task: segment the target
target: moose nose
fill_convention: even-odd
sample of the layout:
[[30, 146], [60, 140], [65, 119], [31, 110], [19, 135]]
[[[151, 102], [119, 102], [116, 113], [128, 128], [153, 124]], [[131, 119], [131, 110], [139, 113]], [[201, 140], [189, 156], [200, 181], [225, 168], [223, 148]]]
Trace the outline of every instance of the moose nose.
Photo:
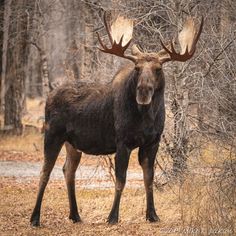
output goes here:
[[147, 96], [151, 93], [152, 93], [153, 88], [149, 86], [143, 86], [139, 85], [137, 88], [138, 92], [142, 94], [143, 96]]
[[153, 92], [153, 88], [149, 86], [137, 86], [137, 93], [136, 97], [137, 103], [142, 105], [146, 105], [150, 104], [150, 103], [152, 99]]

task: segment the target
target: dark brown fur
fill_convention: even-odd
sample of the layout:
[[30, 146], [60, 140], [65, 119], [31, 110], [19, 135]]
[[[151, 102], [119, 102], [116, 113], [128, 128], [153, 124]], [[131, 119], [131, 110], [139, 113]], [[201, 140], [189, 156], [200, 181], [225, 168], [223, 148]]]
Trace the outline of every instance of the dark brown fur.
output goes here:
[[31, 219], [31, 223], [35, 226], [39, 225], [41, 204], [44, 191], [48, 181], [52, 169], [63, 144], [66, 143], [67, 155], [67, 159], [63, 169], [66, 180], [70, 205], [70, 218], [75, 222], [81, 221], [77, 208], [75, 196], [75, 188], [74, 184], [75, 172], [79, 163], [82, 152], [95, 155], [116, 153], [115, 158], [116, 190], [112, 209], [108, 218], [108, 223], [114, 223], [118, 222], [120, 198], [126, 181], [126, 173], [130, 154], [133, 149], [139, 148], [139, 152], [138, 156], [140, 165], [142, 166], [147, 197], [147, 207], [146, 218], [150, 221], [158, 221], [159, 219], [155, 211], [152, 188], [154, 171], [153, 167], [161, 136], [164, 126], [165, 115], [164, 98], [164, 76], [160, 65], [155, 61], [149, 58], [146, 60], [142, 59], [136, 66], [127, 66], [119, 71], [112, 82], [105, 85], [77, 82], [70, 83], [66, 84], [51, 93], [47, 101], [45, 113], [45, 121], [48, 128], [45, 131], [45, 141], [44, 145], [45, 159], [44, 165], [42, 173], [37, 201]]

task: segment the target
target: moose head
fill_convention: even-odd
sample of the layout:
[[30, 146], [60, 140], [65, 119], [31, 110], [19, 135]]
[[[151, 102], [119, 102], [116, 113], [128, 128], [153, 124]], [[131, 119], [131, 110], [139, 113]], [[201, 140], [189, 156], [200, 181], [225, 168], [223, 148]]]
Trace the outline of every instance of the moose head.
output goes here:
[[165, 45], [161, 39], [160, 41], [163, 49], [158, 52], [153, 52], [149, 53], [141, 51], [135, 43], [132, 47], [130, 55], [126, 55], [125, 52], [131, 44], [133, 29], [133, 21], [122, 16], [117, 18], [112, 25], [108, 24], [106, 18], [106, 14], [104, 14], [104, 23], [111, 45], [110, 49], [105, 45], [101, 39], [98, 32], [97, 34], [99, 42], [102, 48], [100, 50], [103, 52], [115, 55], [132, 61], [135, 65], [135, 73], [137, 74], [136, 93], [136, 102], [140, 105], [147, 105], [151, 103], [153, 95], [156, 89], [158, 89], [163, 83], [164, 78], [162, 70], [162, 65], [167, 62], [172, 61], [177, 61], [184, 62], [191, 58], [194, 54], [198, 40], [202, 31], [203, 25], [203, 17], [198, 30], [197, 31], [193, 18], [189, 17], [186, 21], [181, 32], [179, 33], [178, 38], [180, 49], [179, 54], [174, 47], [175, 41], [173, 39], [169, 45]]

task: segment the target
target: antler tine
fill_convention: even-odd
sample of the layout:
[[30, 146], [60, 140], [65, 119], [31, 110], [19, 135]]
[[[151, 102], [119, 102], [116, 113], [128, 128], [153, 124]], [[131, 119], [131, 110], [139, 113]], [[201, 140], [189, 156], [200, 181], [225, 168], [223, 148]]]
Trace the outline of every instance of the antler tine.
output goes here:
[[126, 45], [122, 46], [122, 42], [123, 42], [124, 35], [122, 35], [122, 36], [119, 43], [118, 44], [123, 50], [124, 53], [129, 46], [132, 40], [131, 38]]
[[172, 40], [171, 43], [171, 51], [173, 54], [177, 54], [177, 53], [174, 47], [174, 40]]
[[111, 36], [110, 27], [108, 25], [106, 17], [106, 13], [107, 14], [105, 10], [103, 18], [105, 27], [109, 38], [109, 40], [112, 46], [113, 42], [112, 35]]
[[167, 53], [171, 54], [171, 51], [167, 48], [161, 38], [160, 40], [161, 46], [164, 48]]
[[161, 39], [160, 40], [162, 46], [168, 55], [165, 56], [159, 59], [163, 63], [169, 61], [179, 61], [183, 62], [186, 61], [192, 57], [196, 49], [196, 45], [202, 32], [204, 20], [202, 16], [199, 29], [197, 33], [195, 31], [194, 23], [191, 17], [188, 22], [187, 20], [186, 22], [187, 26], [185, 26], [179, 35], [179, 39], [182, 52], [183, 53], [177, 53], [174, 47], [173, 40], [170, 45], [170, 49], [165, 46], [165, 45]]
[[[122, 47], [122, 42], [123, 44], [125, 34], [124, 33], [121, 37], [119, 36], [120, 32], [120, 22], [114, 26], [115, 25], [112, 25], [113, 29], [118, 25], [118, 33], [119, 38], [117, 39], [113, 39], [113, 33], [111, 33], [109, 25], [107, 22], [106, 17], [106, 13], [105, 11], [104, 18], [104, 24], [111, 44], [111, 48], [108, 48], [103, 42], [98, 32], [97, 33], [98, 40], [102, 48], [101, 50], [99, 47], [99, 50], [103, 51], [103, 52], [119, 56], [120, 57], [128, 59], [134, 62], [135, 64], [136, 60], [136, 57], [131, 55], [124, 55], [124, 54], [126, 50], [129, 46], [132, 40], [132, 38], [129, 39], [127, 43], [123, 46]], [[128, 25], [128, 26], [129, 31], [131, 26], [129, 20], [122, 18], [118, 19], [123, 23]], [[132, 31], [133, 29], [131, 27], [131, 37], [132, 35]], [[126, 41], [127, 39], [127, 34], [126, 36]], [[116, 40], [118, 41], [120, 42], [116, 42]]]
[[108, 49], [103, 43], [98, 32], [96, 32], [99, 42], [103, 49], [98, 48], [99, 50], [104, 51], [104, 50], [108, 50]]

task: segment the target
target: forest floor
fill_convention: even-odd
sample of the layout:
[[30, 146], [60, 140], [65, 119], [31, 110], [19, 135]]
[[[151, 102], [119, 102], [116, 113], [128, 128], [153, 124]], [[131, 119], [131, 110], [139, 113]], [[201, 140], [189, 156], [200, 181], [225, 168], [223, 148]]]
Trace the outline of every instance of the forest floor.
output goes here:
[[145, 221], [145, 195], [143, 190], [139, 189], [125, 189], [121, 204], [120, 215], [121, 221], [117, 225], [111, 226], [106, 223], [106, 218], [110, 209], [113, 197], [113, 190], [109, 189], [93, 189], [77, 188], [77, 195], [79, 210], [83, 223], [73, 224], [68, 218], [68, 202], [64, 184], [60, 181], [51, 181], [45, 194], [41, 218], [41, 226], [38, 228], [31, 227], [29, 223], [30, 216], [34, 205], [37, 191], [37, 181], [32, 180], [28, 182], [20, 182], [15, 179], [7, 178], [1, 178], [1, 188], [0, 229], [1, 235], [92, 235], [160, 235], [162, 231], [166, 230], [168, 225], [178, 227], [178, 210], [174, 204], [171, 208], [170, 201], [173, 196], [169, 196], [169, 200], [164, 199], [163, 193], [156, 197], [156, 201], [162, 221], [159, 223], [151, 224]]
[[[0, 235], [115, 235], [209, 235], [234, 235], [230, 224], [218, 227], [212, 226], [212, 230], [221, 230], [225, 233], [212, 234], [207, 227], [207, 233], [203, 232], [209, 216], [212, 202], [207, 196], [206, 181], [210, 172], [206, 169], [203, 174], [194, 170], [182, 184], [168, 184], [161, 188], [155, 188], [154, 199], [161, 222], [153, 223], [146, 222], [145, 215], [146, 201], [142, 178], [142, 172], [136, 157], [136, 152], [132, 153], [127, 179], [127, 184], [122, 197], [120, 212], [120, 222], [116, 225], [107, 225], [106, 220], [112, 205], [114, 193], [114, 184], [102, 157], [83, 156], [77, 173], [76, 184], [76, 192], [79, 210], [83, 223], [73, 224], [68, 218], [69, 211], [67, 193], [61, 170], [65, 159], [65, 149], [61, 151], [51, 178], [45, 193], [41, 215], [41, 226], [37, 228], [31, 227], [29, 221], [35, 203], [38, 187], [40, 170], [43, 162], [42, 147], [42, 134], [29, 134], [19, 137], [3, 137], [0, 141], [0, 187], [1, 191], [0, 204]], [[160, 180], [161, 171], [157, 169], [156, 177]], [[219, 209], [214, 209], [214, 215]], [[235, 212], [232, 219], [236, 218]]]
[[174, 189], [169, 190], [169, 196], [166, 200], [166, 193], [162, 192], [155, 193], [155, 199], [159, 215], [162, 220], [160, 223], [152, 224], [145, 221], [145, 193], [142, 178], [142, 172], [137, 162], [136, 153], [133, 152], [127, 178], [127, 184], [122, 199], [120, 213], [120, 223], [111, 227], [105, 222], [112, 204], [114, 191], [114, 184], [102, 157], [94, 157], [86, 156], [82, 157], [81, 164], [77, 172], [76, 185], [79, 211], [84, 223], [74, 224], [68, 219], [68, 202], [66, 188], [63, 178], [62, 169], [63, 163], [65, 159], [65, 149], [62, 150], [52, 174], [52, 177], [46, 190], [42, 208], [41, 221], [41, 226], [38, 228], [31, 227], [29, 223], [30, 216], [35, 203], [38, 187], [39, 177], [41, 166], [43, 162], [42, 147], [42, 138], [40, 134], [29, 134], [22, 137], [5, 137], [0, 139], [0, 186], [1, 190], [0, 207], [0, 235], [160, 235], [160, 231], [164, 231], [172, 221], [175, 226], [179, 219], [177, 206], [170, 207], [170, 202], [176, 198]]
[[[150, 223], [145, 221], [146, 200], [142, 177], [142, 171], [137, 160], [137, 151], [132, 152], [128, 172], [126, 188], [122, 196], [120, 211], [120, 222], [116, 225], [107, 225], [106, 220], [112, 205], [114, 194], [114, 184], [110, 171], [108, 158], [83, 155], [76, 177], [76, 191], [78, 206], [83, 223], [74, 224], [68, 219], [69, 207], [65, 182], [63, 178], [62, 169], [65, 159], [65, 151], [63, 147], [58, 159], [45, 193], [41, 215], [41, 225], [38, 229], [30, 226], [29, 220], [36, 200], [40, 171], [43, 161], [43, 134], [39, 133], [42, 121], [38, 118], [43, 114], [43, 106], [39, 103], [32, 102], [27, 106], [31, 108], [24, 120], [29, 130], [25, 130], [24, 135], [16, 137], [10, 136], [0, 136], [0, 145], [0, 235], [100, 235], [149, 235], [233, 235], [236, 225], [236, 209], [234, 205], [234, 194], [230, 192], [230, 197], [220, 194], [215, 184], [211, 178], [213, 164], [220, 162], [215, 159], [216, 147], [206, 150], [200, 161], [192, 161], [189, 167], [189, 173], [184, 182], [180, 183], [175, 182], [161, 186], [166, 180], [161, 169], [156, 169], [155, 179], [160, 185], [155, 190], [154, 195], [157, 212], [161, 220], [159, 223]], [[160, 165], [164, 165], [161, 156], [159, 154]], [[224, 158], [220, 160], [223, 164]]]

